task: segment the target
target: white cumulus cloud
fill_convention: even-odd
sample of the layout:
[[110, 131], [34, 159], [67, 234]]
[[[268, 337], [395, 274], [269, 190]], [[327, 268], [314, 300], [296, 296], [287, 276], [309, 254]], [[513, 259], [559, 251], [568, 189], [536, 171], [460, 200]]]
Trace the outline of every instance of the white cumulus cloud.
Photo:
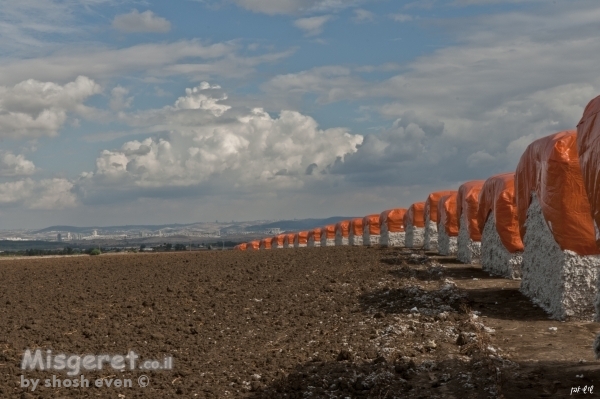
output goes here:
[[148, 190], [167, 187], [214, 187], [226, 183], [224, 190], [240, 190], [246, 192], [281, 189], [298, 189], [308, 183], [327, 178], [326, 172], [339, 158], [356, 151], [356, 147], [362, 143], [362, 136], [353, 134], [342, 128], [321, 129], [313, 118], [294, 111], [283, 111], [275, 118], [260, 108], [249, 110], [233, 108], [220, 102], [226, 99], [219, 86], [212, 86], [204, 82], [197, 87], [188, 89], [185, 95], [176, 100], [174, 105], [129, 116], [125, 122], [140, 128], [145, 123], [149, 128], [157, 124], [169, 132], [168, 136], [126, 142], [118, 149], [104, 150], [96, 160], [96, 170], [83, 176], [77, 184], [83, 197], [92, 197], [99, 194], [100, 187], [123, 191]]
[[294, 25], [305, 32], [306, 36], [315, 36], [320, 34], [323, 30], [325, 23], [330, 20], [331, 16], [327, 15], [322, 16], [318, 16], [303, 18], [298, 19], [294, 21]]
[[135, 9], [129, 13], [115, 16], [112, 25], [118, 31], [126, 33], [140, 33], [144, 32], [165, 33], [171, 29], [171, 24], [167, 19], [155, 15], [152, 11], [148, 10], [141, 13]]
[[34, 138], [46, 136], [55, 136], [66, 121], [68, 113], [73, 112], [88, 116], [92, 110], [83, 104], [91, 96], [101, 92], [101, 87], [92, 80], [83, 76], [78, 76], [75, 80], [64, 85], [57, 84], [52, 82], [42, 82], [30, 79], [17, 84], [12, 87], [0, 86], [0, 138]]
[[33, 174], [35, 171], [35, 167], [34, 163], [26, 159], [24, 155], [20, 154], [16, 155], [11, 152], [0, 152], [0, 176], [6, 176], [10, 177], [15, 176], [27, 176]]
[[0, 205], [5, 206], [17, 206], [30, 209], [52, 210], [69, 208], [76, 206], [78, 202], [76, 194], [72, 190], [74, 186], [72, 182], [66, 179], [61, 178], [45, 179], [37, 181], [27, 177], [26, 179], [4, 183], [0, 183]]

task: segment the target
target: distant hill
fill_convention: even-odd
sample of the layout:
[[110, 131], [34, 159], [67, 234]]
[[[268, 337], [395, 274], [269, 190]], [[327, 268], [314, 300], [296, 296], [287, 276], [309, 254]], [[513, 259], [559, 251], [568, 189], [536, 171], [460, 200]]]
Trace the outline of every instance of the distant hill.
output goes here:
[[295, 231], [308, 230], [339, 222], [345, 220], [351, 219], [354, 217], [331, 217], [324, 219], [310, 219], [290, 220], [286, 220], [263, 224], [252, 225], [246, 227], [246, 231], [254, 231], [265, 230], [273, 228], [278, 228], [284, 231]]
[[330, 224], [334, 224], [340, 221], [350, 219], [350, 217], [331, 217], [323, 219], [301, 219], [297, 220], [267, 221], [233, 222], [235, 223], [218, 223], [200, 222], [185, 224], [142, 225], [102, 226], [90, 226], [82, 227], [62, 225], [56, 225], [30, 232], [34, 234], [46, 233], [54, 231], [61, 232], [68, 232], [86, 234], [90, 234], [94, 229], [108, 234], [125, 231], [148, 230], [153, 231], [169, 229], [183, 229], [188, 228], [209, 229], [207, 230], [234, 228], [247, 231], [261, 231], [273, 228], [278, 228], [284, 231], [292, 231], [307, 230]]
[[59, 225], [52, 226], [31, 232], [34, 234], [43, 233], [54, 231], [66, 231], [78, 233], [88, 232], [94, 230], [113, 231], [136, 230], [157, 230], [169, 228], [183, 228], [194, 225], [195, 223], [189, 224], [176, 224], [154, 225], [134, 225], [112, 226], [96, 226], [82, 227]]

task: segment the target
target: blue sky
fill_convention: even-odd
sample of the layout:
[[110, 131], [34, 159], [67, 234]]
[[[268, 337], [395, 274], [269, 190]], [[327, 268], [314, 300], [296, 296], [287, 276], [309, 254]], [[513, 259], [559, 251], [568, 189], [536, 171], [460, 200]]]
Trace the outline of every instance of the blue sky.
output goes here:
[[101, 225], [296, 218], [367, 214], [420, 201], [431, 191], [456, 187], [463, 182], [513, 170], [524, 148], [536, 138], [575, 126], [587, 102], [598, 93], [600, 3], [589, 0], [556, 1], [526, 0], [429, 0], [414, 2], [379, 0], [219, 0], [169, 2], [102, 0], [28, 0], [0, 2], [0, 218], [3, 228], [34, 228], [52, 224]]

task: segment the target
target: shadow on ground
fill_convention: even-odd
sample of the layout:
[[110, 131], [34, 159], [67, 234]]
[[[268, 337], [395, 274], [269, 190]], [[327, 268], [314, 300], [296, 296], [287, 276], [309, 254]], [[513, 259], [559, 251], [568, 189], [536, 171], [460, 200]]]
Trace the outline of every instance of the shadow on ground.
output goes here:
[[324, 398], [371, 398], [375, 399], [410, 398], [478, 398], [499, 397], [510, 399], [554, 397], [561, 398], [584, 395], [583, 388], [589, 396], [591, 386], [595, 395], [600, 389], [600, 363], [542, 362], [516, 364], [510, 363], [501, 364], [488, 359], [474, 357], [469, 363], [450, 359], [438, 362], [431, 361], [415, 364], [399, 358], [390, 362], [381, 357], [368, 362], [354, 362], [350, 360], [324, 362], [320, 361], [304, 363], [298, 366], [286, 376], [282, 376], [266, 386], [256, 380], [252, 386], [254, 391], [247, 397], [255, 399], [303, 398], [307, 397]]

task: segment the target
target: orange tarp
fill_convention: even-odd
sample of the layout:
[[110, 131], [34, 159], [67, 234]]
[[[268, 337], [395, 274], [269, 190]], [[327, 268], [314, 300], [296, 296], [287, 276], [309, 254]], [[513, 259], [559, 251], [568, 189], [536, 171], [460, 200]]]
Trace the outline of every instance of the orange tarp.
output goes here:
[[445, 191], [442, 191], [430, 193], [428, 197], [425, 202], [424, 215], [424, 219], [429, 211], [429, 216], [431, 221], [438, 223], [438, 206], [439, 200], [442, 196], [449, 195], [456, 192], [455, 190], [449, 190]]
[[388, 232], [403, 232], [405, 231], [403, 219], [405, 214], [406, 214], [407, 210], [403, 208], [397, 208], [384, 211], [380, 214], [380, 225], [387, 224], [387, 228]]
[[335, 238], [335, 229], [336, 225], [331, 224], [333, 225], [328, 225], [323, 228], [324, 234], [326, 234], [326, 239], [334, 240]]
[[340, 230], [342, 238], [347, 238], [349, 233], [350, 222], [349, 220], [345, 220], [345, 221], [338, 222], [336, 225], [336, 231]]
[[[298, 244], [300, 245], [304, 244], [307, 244], [308, 232], [309, 231], [302, 231], [295, 234], [298, 238]], [[296, 242], [295, 240], [294, 243]]]
[[438, 231], [440, 228], [440, 226], [444, 228], [446, 233], [450, 237], [454, 237], [458, 236], [459, 228], [458, 224], [457, 203], [457, 199], [459, 193], [455, 192], [451, 194], [441, 197], [438, 203], [439, 220], [438, 227]]
[[458, 190], [457, 205], [457, 212], [459, 227], [461, 226], [464, 211], [465, 213], [468, 225], [467, 226], [470, 238], [474, 241], [481, 241], [481, 232], [477, 220], [477, 214], [479, 202], [479, 194], [486, 180], [476, 180], [467, 182], [461, 185]]
[[292, 246], [294, 245], [294, 241], [295, 233], [290, 233], [285, 235], [285, 238], [287, 238], [288, 246]]
[[[600, 110], [600, 96], [592, 100], [587, 106], [580, 122], [577, 127], [577, 140], [580, 166], [587, 195], [590, 205], [590, 212], [598, 230], [600, 227], [600, 121], [598, 121], [598, 113]], [[596, 242], [600, 249], [600, 234], [596, 229]]]
[[260, 242], [259, 240], [254, 240], [256, 241], [252, 241], [248, 243], [247, 244], [247, 250], [259, 250]]
[[264, 249], [272, 249], [272, 242], [273, 238], [271, 237], [267, 238], [263, 238], [260, 242], [260, 246]]
[[369, 234], [372, 235], [379, 235], [381, 234], [380, 229], [380, 218], [379, 214], [374, 214], [366, 216], [363, 219], [363, 229], [368, 227]]
[[521, 238], [525, 236], [527, 211], [531, 202], [531, 193], [536, 193], [545, 219], [556, 241], [562, 250], [571, 250], [580, 255], [596, 254], [600, 252], [596, 245], [594, 228], [590, 205], [585, 189], [579, 161], [577, 146], [577, 135], [575, 131], [563, 131], [537, 140], [529, 145], [522, 156], [517, 167], [515, 178], [516, 201]]
[[320, 242], [321, 240], [322, 229], [320, 228], [316, 228], [308, 232], [308, 239], [313, 238], [314, 242]]
[[275, 245], [279, 248], [283, 247], [284, 243], [285, 234], [281, 234], [274, 237], [273, 238], [272, 242], [272, 246]]
[[404, 216], [404, 224], [405, 228], [408, 226], [413, 226], [423, 228], [425, 224], [424, 221], [424, 210], [425, 202], [419, 202], [417, 203], [413, 203], [408, 209]]
[[480, 192], [477, 218], [479, 229], [483, 232], [484, 227], [491, 212], [493, 211], [495, 215], [495, 227], [505, 248], [511, 253], [522, 252], [524, 248], [519, 231], [519, 226], [515, 201], [514, 179], [515, 173], [506, 173], [493, 176], [486, 180]]
[[363, 232], [363, 219], [361, 218], [355, 218], [357, 219], [352, 219], [350, 223], [350, 230], [354, 236], [362, 236]]

